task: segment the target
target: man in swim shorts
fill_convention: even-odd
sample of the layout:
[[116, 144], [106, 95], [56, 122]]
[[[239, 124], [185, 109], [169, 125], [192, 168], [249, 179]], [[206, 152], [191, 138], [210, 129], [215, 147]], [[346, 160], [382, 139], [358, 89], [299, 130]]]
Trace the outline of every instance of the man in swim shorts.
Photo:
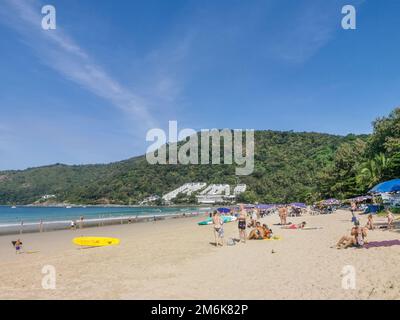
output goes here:
[[241, 242], [242, 240], [245, 244], [246, 242], [246, 212], [242, 203], [240, 206], [240, 214], [238, 220], [239, 238]]

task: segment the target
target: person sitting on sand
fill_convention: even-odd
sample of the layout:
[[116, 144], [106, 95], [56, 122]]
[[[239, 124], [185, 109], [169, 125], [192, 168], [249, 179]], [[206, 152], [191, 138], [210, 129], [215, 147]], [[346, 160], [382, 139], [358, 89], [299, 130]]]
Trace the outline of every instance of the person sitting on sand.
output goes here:
[[270, 229], [266, 224], [262, 224], [264, 225], [262, 226], [264, 230], [263, 240], [264, 239], [269, 239], [271, 238], [273, 233], [272, 230], [273, 229]]
[[223, 246], [223, 239], [224, 235], [223, 224], [223, 220], [218, 212], [219, 211], [214, 211], [212, 220], [213, 222], [214, 228], [215, 246], [219, 247], [218, 246], [220, 245]]
[[369, 214], [368, 217], [367, 223], [365, 227], [366, 228], [369, 230], [374, 230], [375, 226], [374, 228], [374, 223], [372, 214]]
[[367, 233], [366, 228], [361, 228], [356, 222], [356, 226], [354, 226], [351, 230], [350, 236], [343, 236], [338, 242], [336, 246], [338, 249], [352, 247], [350, 246], [358, 247], [362, 247], [366, 242], [365, 240], [367, 236]]
[[17, 239], [17, 241], [12, 241], [12, 243], [16, 251], [16, 254], [21, 253], [22, 247], [22, 243], [20, 239]]
[[260, 222], [258, 222], [257, 221], [256, 226], [250, 233], [248, 239], [251, 240], [259, 240], [263, 239], [264, 235], [264, 231], [263, 227], [262, 227]]
[[392, 229], [394, 226], [394, 217], [393, 213], [389, 210], [387, 210], [387, 219], [388, 223], [387, 227], [388, 229]]

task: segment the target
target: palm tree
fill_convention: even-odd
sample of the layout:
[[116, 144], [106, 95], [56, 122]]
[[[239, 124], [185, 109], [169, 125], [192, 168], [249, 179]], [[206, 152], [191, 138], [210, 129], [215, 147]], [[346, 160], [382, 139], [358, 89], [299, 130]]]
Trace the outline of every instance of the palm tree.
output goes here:
[[357, 184], [364, 186], [371, 187], [376, 184], [380, 182], [384, 175], [385, 170], [387, 170], [390, 164], [390, 159], [386, 157], [382, 152], [370, 160], [361, 164], [359, 171], [360, 173], [356, 176]]

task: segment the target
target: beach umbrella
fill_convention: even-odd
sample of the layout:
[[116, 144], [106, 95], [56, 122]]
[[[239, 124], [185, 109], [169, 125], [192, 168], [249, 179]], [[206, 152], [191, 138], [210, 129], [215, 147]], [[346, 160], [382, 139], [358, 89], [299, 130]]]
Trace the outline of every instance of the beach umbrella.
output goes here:
[[395, 179], [393, 180], [387, 181], [379, 184], [372, 188], [369, 192], [370, 193], [387, 193], [400, 191], [400, 179]]
[[306, 204], [302, 203], [291, 203], [290, 206], [300, 208], [306, 208], [307, 206]]
[[361, 196], [351, 199], [350, 200], [350, 201], [361, 202], [372, 199], [372, 196]]
[[276, 206], [269, 204], [260, 204], [256, 206], [257, 209], [266, 210], [270, 209]]
[[230, 209], [228, 208], [218, 208], [217, 211], [221, 213], [229, 213], [230, 211]]
[[327, 206], [334, 205], [339, 205], [341, 202], [339, 200], [332, 198], [331, 199], [327, 199], [320, 202], [320, 204]]

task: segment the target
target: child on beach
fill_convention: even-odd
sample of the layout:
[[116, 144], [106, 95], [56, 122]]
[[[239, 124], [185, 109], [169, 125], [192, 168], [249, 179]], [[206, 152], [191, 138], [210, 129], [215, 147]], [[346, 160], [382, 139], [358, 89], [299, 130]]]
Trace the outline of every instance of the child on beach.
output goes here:
[[22, 243], [20, 239], [16, 240], [18, 241], [12, 241], [12, 243], [16, 251], [16, 254], [21, 253], [22, 245]]

